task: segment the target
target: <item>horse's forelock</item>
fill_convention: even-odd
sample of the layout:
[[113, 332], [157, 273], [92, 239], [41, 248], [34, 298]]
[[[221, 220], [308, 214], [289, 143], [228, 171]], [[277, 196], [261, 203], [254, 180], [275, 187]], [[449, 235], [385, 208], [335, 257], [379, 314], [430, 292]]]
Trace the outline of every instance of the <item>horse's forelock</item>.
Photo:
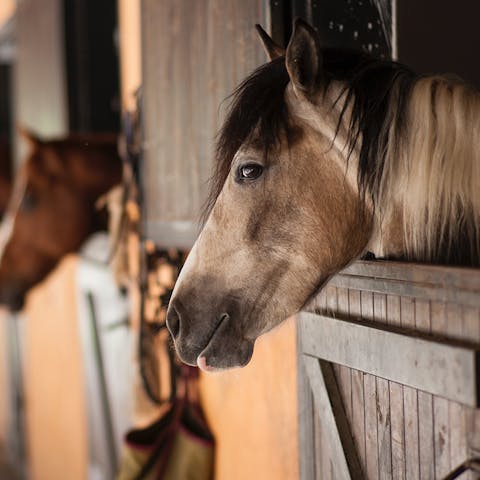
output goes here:
[[[348, 141], [350, 153], [354, 151], [361, 138], [359, 166], [359, 189], [363, 192], [369, 191], [376, 197], [383, 171], [384, 151], [389, 140], [385, 123], [389, 115], [388, 121], [394, 123], [397, 130], [403, 129], [405, 112], [411, 86], [414, 76], [407, 68], [394, 62], [377, 60], [366, 54], [338, 49], [324, 49], [324, 86], [325, 90], [334, 79], [344, 83], [347, 101], [338, 121], [339, 127], [347, 108], [351, 108], [351, 115]], [[283, 56], [260, 67], [242, 82], [232, 95], [225, 120], [217, 138], [214, 173], [210, 181], [210, 193], [205, 206], [202, 218], [206, 219], [218, 196], [229, 173], [234, 156], [242, 145], [252, 141], [263, 148], [266, 154], [279, 143], [284, 132], [289, 138], [293, 130], [285, 101], [285, 88], [290, 81]], [[392, 113], [390, 106], [394, 95], [397, 95], [398, 108]]]
[[290, 129], [288, 113], [284, 97], [285, 89], [289, 81], [284, 57], [280, 57], [254, 70], [252, 74], [243, 81], [229, 98], [230, 101], [224, 123], [218, 134], [216, 143], [214, 173], [210, 180], [210, 194], [205, 205], [202, 219], [206, 219], [218, 196], [229, 173], [233, 158], [242, 145], [249, 144], [263, 150], [265, 156], [280, 143], [283, 134], [288, 134]]

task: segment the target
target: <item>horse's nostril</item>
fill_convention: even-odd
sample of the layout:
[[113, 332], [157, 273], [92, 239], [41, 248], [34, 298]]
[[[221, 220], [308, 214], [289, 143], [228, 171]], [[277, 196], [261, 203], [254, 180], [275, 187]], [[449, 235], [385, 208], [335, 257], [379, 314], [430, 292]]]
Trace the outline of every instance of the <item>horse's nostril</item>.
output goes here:
[[227, 313], [222, 313], [219, 318], [219, 325], [230, 318], [230, 315]]
[[174, 339], [178, 336], [180, 328], [180, 315], [177, 310], [173, 305], [169, 310], [166, 321], [168, 330], [169, 330], [172, 337]]

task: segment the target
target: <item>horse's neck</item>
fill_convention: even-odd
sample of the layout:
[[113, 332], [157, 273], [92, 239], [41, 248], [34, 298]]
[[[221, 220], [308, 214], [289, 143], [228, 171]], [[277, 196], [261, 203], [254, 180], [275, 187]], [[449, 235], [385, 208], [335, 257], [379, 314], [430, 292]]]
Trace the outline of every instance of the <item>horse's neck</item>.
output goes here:
[[393, 133], [394, 137], [388, 139], [392, 150], [387, 152], [376, 214], [377, 218], [372, 244], [381, 256], [402, 256], [420, 260], [433, 261], [441, 260], [446, 250], [463, 249], [475, 260], [479, 261], [480, 243], [480, 157], [478, 146], [480, 139], [480, 94], [461, 84], [439, 76], [419, 79], [414, 85], [409, 102], [407, 118], [405, 129]]

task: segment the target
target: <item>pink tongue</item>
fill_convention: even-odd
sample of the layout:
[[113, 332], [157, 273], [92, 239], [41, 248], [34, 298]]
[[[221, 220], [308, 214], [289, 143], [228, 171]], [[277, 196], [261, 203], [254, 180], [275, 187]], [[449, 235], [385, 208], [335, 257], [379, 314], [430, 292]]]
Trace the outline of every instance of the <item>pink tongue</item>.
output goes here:
[[217, 370], [215, 367], [208, 366], [207, 363], [206, 358], [203, 356], [199, 356], [197, 359], [197, 365], [202, 371], [209, 372], [213, 372]]

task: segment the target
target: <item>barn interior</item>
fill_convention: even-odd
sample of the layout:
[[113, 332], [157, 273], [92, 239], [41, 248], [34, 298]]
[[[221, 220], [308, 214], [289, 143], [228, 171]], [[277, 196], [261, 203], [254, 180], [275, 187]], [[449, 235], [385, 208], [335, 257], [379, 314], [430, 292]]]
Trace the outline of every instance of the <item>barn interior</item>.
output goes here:
[[[12, 235], [9, 218], [25, 205], [26, 216], [35, 214], [23, 195], [18, 208], [16, 192], [24, 188], [25, 165], [45, 151], [49, 169], [61, 155], [54, 149], [66, 142], [74, 163], [85, 155], [99, 159], [85, 165], [94, 178], [108, 143], [115, 172], [109, 172], [94, 198], [88, 193], [67, 209], [67, 198], [51, 201], [65, 209], [46, 212], [19, 243], [20, 255], [11, 268], [35, 268], [31, 255], [48, 250], [48, 267], [26, 286], [20, 303], [0, 296], [0, 479], [92, 480], [150, 478], [153, 470], [177, 472], [161, 478], [308, 480], [313, 479], [446, 478], [459, 467], [468, 479], [480, 471], [480, 434], [478, 356], [480, 349], [480, 270], [474, 268], [361, 260], [334, 278], [318, 298], [316, 312], [293, 317], [256, 342], [253, 358], [245, 368], [211, 374], [184, 367], [176, 356], [166, 325], [166, 312], [175, 281], [201, 229], [201, 212], [207, 199], [217, 134], [227, 113], [228, 97], [248, 74], [268, 60], [254, 26], [260, 23], [279, 45], [287, 47], [294, 19], [301, 17], [315, 28], [326, 47], [347, 48], [407, 64], [418, 73], [453, 72], [479, 90], [480, 66], [473, 55], [479, 42], [480, 4], [466, 0], [451, 2], [400, 0], [0, 0], [0, 207], [3, 217], [0, 233], [0, 258], [6, 255], [5, 231]], [[160, 448], [167, 428], [162, 422], [186, 398], [195, 406], [188, 446]], [[395, 362], [381, 346], [404, 344], [409, 358]], [[83, 170], [73, 168], [70, 193], [79, 193]], [[331, 349], [322, 332], [330, 332], [345, 349]], [[422, 350], [431, 354], [429, 366], [416, 369]], [[387, 361], [406, 365], [403, 370], [376, 367]], [[429, 370], [445, 380], [440, 385], [424, 378]], [[80, 233], [66, 247], [69, 224]], [[359, 347], [354, 361], [348, 354], [356, 335]], [[151, 442], [142, 440], [149, 427], [155, 429]], [[349, 323], [359, 323], [360, 330], [352, 335]], [[49, 248], [36, 245], [45, 237]], [[5, 282], [16, 285], [15, 275]]]

